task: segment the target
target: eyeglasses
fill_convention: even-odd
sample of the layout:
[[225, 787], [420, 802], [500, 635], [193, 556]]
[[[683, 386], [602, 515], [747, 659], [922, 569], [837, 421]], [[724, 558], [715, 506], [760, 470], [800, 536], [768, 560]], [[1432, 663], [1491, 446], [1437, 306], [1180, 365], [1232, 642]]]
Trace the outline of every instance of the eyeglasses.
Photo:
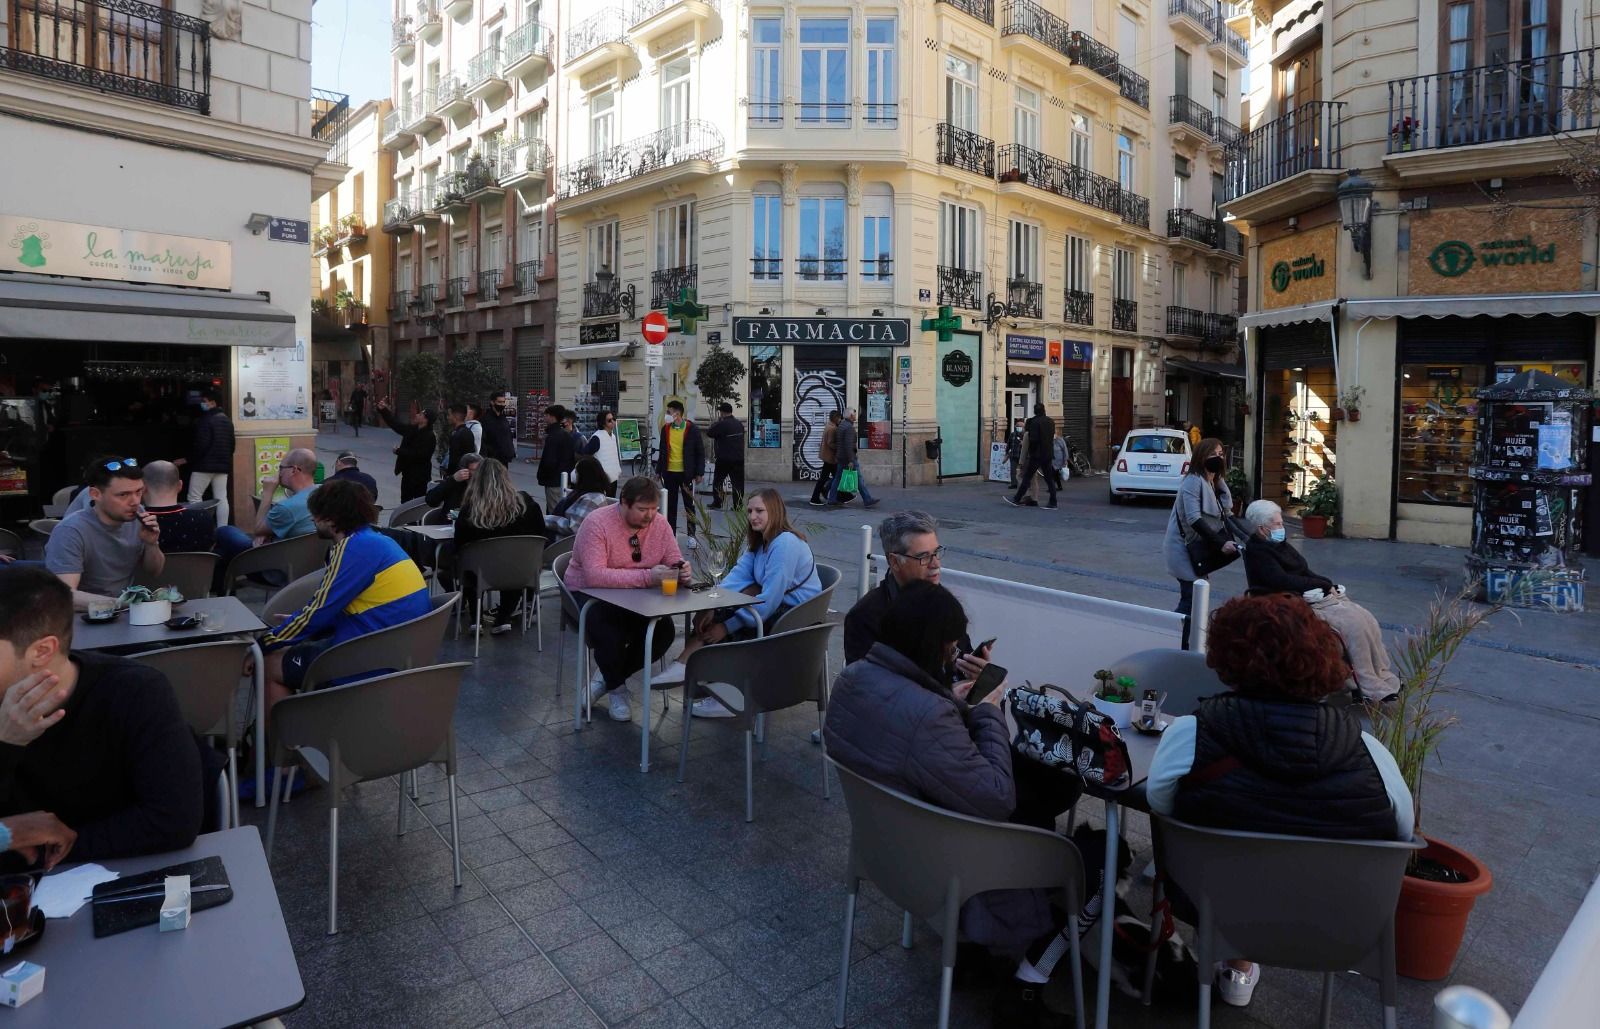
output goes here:
[[942, 544], [932, 550], [914, 554], [901, 552], [894, 556], [926, 566], [941, 558], [946, 549]]
[[632, 551], [632, 560], [636, 563], [642, 562], [642, 551], [639, 537], [637, 533], [631, 535], [628, 542]]
[[132, 457], [120, 460], [112, 460], [104, 463], [103, 467], [107, 470], [115, 472], [124, 469], [130, 469], [138, 467], [138, 461]]

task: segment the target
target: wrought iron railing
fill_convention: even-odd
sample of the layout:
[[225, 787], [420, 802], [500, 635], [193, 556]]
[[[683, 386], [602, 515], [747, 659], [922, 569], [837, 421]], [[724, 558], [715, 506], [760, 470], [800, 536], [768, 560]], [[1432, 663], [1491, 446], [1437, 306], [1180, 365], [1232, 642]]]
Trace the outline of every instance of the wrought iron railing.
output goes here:
[[420, 28], [427, 25], [443, 23], [438, 0], [420, 0], [416, 5], [415, 23]]
[[481, 304], [498, 301], [499, 296], [502, 272], [500, 268], [479, 271], [478, 277], [478, 302]]
[[583, 285], [583, 317], [588, 318], [619, 315], [621, 309], [620, 302], [620, 283], [613, 278], [607, 286], [597, 282], [588, 282]]
[[684, 289], [695, 290], [698, 286], [698, 272], [697, 265], [690, 265], [656, 270], [651, 273], [651, 309], [664, 310], [668, 304], [679, 299]]
[[1315, 101], [1304, 105], [1250, 132], [1228, 151], [1224, 199], [1231, 200], [1304, 172], [1314, 170], [1335, 170], [1342, 167], [1343, 102]]
[[434, 90], [435, 94], [433, 108], [434, 112], [441, 112], [459, 103], [464, 104], [470, 102], [465, 85], [458, 77], [450, 76], [440, 80]]
[[577, 24], [567, 32], [564, 59], [570, 62], [610, 43], [626, 43], [628, 24], [623, 12], [617, 8], [606, 8]]
[[408, 15], [392, 20], [391, 29], [391, 50], [396, 49], [413, 43], [412, 20]]
[[348, 130], [351, 113], [349, 95], [316, 88], [311, 89], [312, 138], [328, 144], [327, 160], [341, 164], [346, 161], [348, 146]]
[[1073, 30], [1070, 34], [1067, 56], [1073, 64], [1083, 66], [1093, 72], [1113, 81], [1118, 81], [1121, 65], [1118, 53], [1082, 30]]
[[1149, 229], [1149, 199], [1137, 194], [1122, 189], [1120, 196], [1120, 215], [1123, 221], [1140, 228]]
[[1147, 110], [1149, 109], [1149, 81], [1143, 76], [1138, 74], [1128, 67], [1119, 64], [1117, 78], [1120, 94], [1124, 98]]
[[1005, 144], [998, 149], [998, 177], [1001, 182], [1018, 181], [1120, 216], [1122, 211], [1121, 191], [1116, 181], [1018, 144]]
[[1071, 33], [1067, 21], [1044, 9], [1030, 0], [1003, 0], [1001, 11], [1001, 35], [1025, 35], [1063, 54], [1067, 51]]
[[752, 123], [760, 125], [781, 125], [784, 117], [784, 102], [777, 100], [751, 100], [749, 104], [749, 118]]
[[1219, 18], [1216, 24], [1216, 32], [1213, 43], [1225, 49], [1242, 62], [1248, 62], [1249, 46], [1247, 39], [1229, 27]]
[[828, 124], [845, 125], [850, 122], [853, 110], [853, 102], [842, 101], [838, 102], [800, 102], [799, 107], [799, 121], [804, 124]]
[[1212, 136], [1224, 147], [1236, 146], [1242, 138], [1243, 133], [1239, 126], [1214, 113], [1212, 113]]
[[846, 270], [847, 260], [841, 257], [831, 258], [800, 257], [796, 260], [799, 279], [807, 281], [844, 281]]
[[467, 175], [465, 171], [449, 171], [439, 176], [434, 187], [430, 208], [435, 211], [441, 211], [466, 204], [467, 194]]
[[1213, 134], [1213, 113], [1187, 95], [1172, 95], [1169, 99], [1169, 125], [1187, 124], [1207, 135]]
[[1042, 283], [1021, 279], [1010, 279], [1007, 283], [1006, 306], [1007, 312], [1011, 317], [1043, 319], [1043, 303], [1044, 287]]
[[947, 4], [971, 16], [988, 24], [993, 25], [993, 5], [992, 0], [939, 0], [939, 2]]
[[137, 0], [98, 0], [93, 4], [52, 0], [9, 0], [9, 32], [0, 51], [0, 68], [209, 115], [210, 111], [210, 26], [205, 20]]
[[1242, 257], [1244, 253], [1244, 244], [1243, 237], [1239, 231], [1224, 223], [1219, 219], [1217, 225], [1217, 234], [1213, 245], [1213, 249], [1232, 256]]
[[1224, 345], [1236, 342], [1238, 334], [1238, 320], [1236, 316], [1229, 314], [1207, 314], [1205, 317], [1204, 336], [1205, 341], [1213, 344]]
[[940, 265], [937, 269], [937, 305], [973, 310], [981, 310], [984, 302], [981, 271]]
[[396, 108], [385, 115], [382, 123], [381, 140], [386, 143], [403, 133], [405, 125], [409, 122], [411, 115], [409, 108]]
[[865, 259], [861, 261], [863, 282], [891, 282], [893, 277], [893, 260], [889, 258], [877, 258], [875, 259]]
[[564, 199], [609, 186], [665, 168], [692, 161], [714, 161], [720, 158], [724, 145], [720, 130], [711, 122], [695, 119], [664, 128], [563, 167], [557, 174], [557, 197]]
[[517, 178], [528, 174], [544, 176], [551, 161], [551, 150], [543, 139], [523, 139], [502, 144], [499, 156], [499, 174], [502, 180]]
[[464, 306], [469, 277], [465, 276], [458, 276], [447, 279], [445, 306], [449, 308], [458, 308]]
[[992, 179], [995, 174], [995, 145], [993, 141], [972, 131], [958, 127], [947, 122], [940, 122], [937, 126], [938, 163], [962, 169]]
[[898, 125], [898, 103], [863, 103], [863, 108], [866, 125], [878, 127], [893, 127]]
[[752, 279], [759, 281], [777, 281], [782, 278], [782, 258], [762, 257], [752, 257]]
[[1214, 219], [1189, 209], [1172, 208], [1168, 210], [1166, 232], [1168, 238], [1188, 240], [1208, 248], [1215, 248], [1217, 244], [1218, 224]]
[[437, 284], [431, 283], [421, 284], [411, 303], [413, 315], [423, 315], [432, 313], [435, 308], [438, 290]]
[[1133, 300], [1113, 298], [1112, 303], [1112, 329], [1117, 331], [1138, 332], [1138, 303]]
[[1592, 48], [1524, 60], [1389, 81], [1388, 90], [1390, 129], [1388, 153], [1442, 148], [1549, 136], [1592, 129], [1600, 124], [1600, 79], [1596, 79], [1599, 49]]
[[480, 52], [469, 60], [465, 87], [470, 90], [488, 82], [502, 77], [503, 57], [501, 49], [491, 47]]
[[1187, 17], [1192, 19], [1202, 26], [1208, 34], [1214, 34], [1216, 26], [1215, 16], [1210, 6], [1200, 0], [1169, 0], [1169, 17]]
[[630, 25], [635, 27], [681, 2], [683, 0], [636, 0], [631, 12]]
[[463, 196], [469, 197], [498, 187], [499, 171], [499, 160], [497, 154], [488, 156], [475, 155], [469, 159], [466, 169], [460, 173]]
[[1166, 336], [1201, 338], [1205, 335], [1205, 314], [1199, 310], [1176, 306], [1167, 306], [1166, 311]]
[[1063, 294], [1063, 321], [1070, 324], [1094, 326], [1095, 295], [1091, 292], [1067, 288]]
[[415, 219], [424, 219], [434, 212], [434, 204], [439, 192], [437, 184], [426, 184], [414, 191], [411, 198], [412, 208]]
[[512, 67], [532, 55], [548, 57], [550, 45], [550, 33], [543, 25], [536, 22], [529, 22], [520, 26], [505, 37], [502, 43], [503, 62], [505, 67]]
[[515, 266], [516, 290], [519, 295], [538, 292], [538, 281], [543, 275], [543, 260], [541, 258], [528, 261], [520, 262]]
[[411, 292], [407, 290], [393, 290], [390, 295], [388, 313], [392, 319], [409, 317], [411, 301]]
[[410, 105], [402, 108], [404, 116], [400, 122], [402, 130], [413, 129], [422, 124], [430, 121], [435, 104], [435, 94], [433, 89], [425, 88], [413, 96]]

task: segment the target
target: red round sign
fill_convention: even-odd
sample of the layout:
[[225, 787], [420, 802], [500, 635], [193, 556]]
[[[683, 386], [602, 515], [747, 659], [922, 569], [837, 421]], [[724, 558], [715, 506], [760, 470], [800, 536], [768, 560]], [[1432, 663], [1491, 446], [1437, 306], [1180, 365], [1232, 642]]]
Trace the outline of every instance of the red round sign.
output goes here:
[[653, 344], [662, 343], [665, 339], [669, 330], [667, 318], [664, 314], [658, 311], [651, 311], [642, 319], [642, 335], [647, 342]]

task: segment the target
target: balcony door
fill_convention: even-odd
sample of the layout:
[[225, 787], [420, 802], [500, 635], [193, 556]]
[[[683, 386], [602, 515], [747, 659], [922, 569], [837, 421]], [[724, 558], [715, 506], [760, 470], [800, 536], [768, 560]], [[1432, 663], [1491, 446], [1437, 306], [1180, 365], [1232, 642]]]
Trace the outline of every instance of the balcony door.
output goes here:
[[946, 87], [947, 117], [950, 124], [956, 128], [976, 133], [979, 129], [977, 71], [973, 63], [952, 54], [946, 54]]
[[1559, 84], [1559, 6], [1547, 0], [1461, 0], [1444, 5], [1439, 59], [1446, 77], [1439, 90], [1439, 123], [1445, 144], [1462, 144], [1549, 134], [1556, 113], [1551, 106]]
[[1322, 97], [1320, 69], [1321, 41], [1320, 37], [1310, 45], [1280, 63], [1277, 70], [1280, 109], [1282, 113], [1279, 160], [1284, 166], [1274, 180], [1317, 166], [1316, 157], [1320, 149], [1320, 135], [1323, 129], [1320, 107], [1314, 106]]
[[688, 141], [689, 120], [691, 116], [690, 99], [690, 57], [684, 56], [667, 61], [661, 71], [660, 127], [675, 147]]

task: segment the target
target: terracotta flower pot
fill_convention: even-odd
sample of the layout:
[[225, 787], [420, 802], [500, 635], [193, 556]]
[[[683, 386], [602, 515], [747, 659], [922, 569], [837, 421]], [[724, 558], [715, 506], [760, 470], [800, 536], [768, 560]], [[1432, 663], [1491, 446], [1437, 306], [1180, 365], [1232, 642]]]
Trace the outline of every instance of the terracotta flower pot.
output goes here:
[[1325, 515], [1302, 515], [1302, 526], [1304, 537], [1312, 539], [1320, 539], [1325, 537], [1328, 519]]
[[1398, 974], [1409, 978], [1432, 981], [1444, 979], [1450, 973], [1464, 935], [1470, 913], [1477, 899], [1492, 888], [1493, 878], [1489, 868], [1470, 853], [1425, 835], [1428, 845], [1420, 855], [1466, 874], [1466, 881], [1458, 883], [1433, 882], [1408, 875], [1403, 879], [1396, 914], [1396, 966]]
[[1345, 420], [1346, 414], [1345, 409], [1338, 407], [1331, 408], [1331, 417], [1334, 422], [1339, 422]]
[[1359, 409], [1350, 409], [1347, 413], [1349, 422], [1359, 422], [1361, 415]]

